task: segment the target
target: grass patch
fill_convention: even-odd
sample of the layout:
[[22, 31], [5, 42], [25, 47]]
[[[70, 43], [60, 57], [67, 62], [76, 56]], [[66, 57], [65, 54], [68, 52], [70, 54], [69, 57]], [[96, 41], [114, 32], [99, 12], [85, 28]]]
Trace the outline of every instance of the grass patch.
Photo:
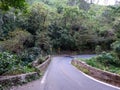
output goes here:
[[89, 70], [78, 65], [76, 65], [72, 62], [71, 64], [76, 67], [81, 71], [85, 73], [85, 74], [89, 74]]

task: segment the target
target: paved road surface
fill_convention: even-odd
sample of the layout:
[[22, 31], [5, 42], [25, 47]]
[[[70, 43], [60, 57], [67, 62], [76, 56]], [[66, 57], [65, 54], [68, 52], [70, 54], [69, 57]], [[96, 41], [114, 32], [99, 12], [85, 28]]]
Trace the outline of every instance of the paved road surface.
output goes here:
[[72, 57], [79, 58], [83, 58], [88, 59], [92, 57], [96, 56], [96, 54], [91, 54], [93, 55], [87, 54], [83, 55], [75, 55]]
[[119, 88], [112, 86], [107, 85], [95, 80], [90, 78], [81, 72], [76, 69], [75, 67], [70, 64], [70, 63], [72, 59], [73, 58], [67, 57], [54, 57], [51, 63], [48, 68], [48, 69], [42, 79], [43, 80], [38, 80], [21, 87], [12, 89], [13, 90], [120, 90], [120, 88]]

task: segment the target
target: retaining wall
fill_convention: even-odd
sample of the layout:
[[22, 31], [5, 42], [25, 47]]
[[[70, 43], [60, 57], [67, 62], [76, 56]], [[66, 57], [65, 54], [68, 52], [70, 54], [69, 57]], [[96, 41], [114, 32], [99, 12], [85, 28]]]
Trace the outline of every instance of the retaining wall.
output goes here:
[[108, 83], [116, 86], [120, 87], [120, 75], [119, 75], [105, 71], [95, 68], [89, 65], [84, 62], [76, 60], [72, 60], [72, 64], [85, 73], [91, 76], [100, 80]]
[[1, 76], [0, 79], [0, 90], [9, 90], [10, 87], [24, 84], [31, 81], [35, 80], [39, 78], [39, 74], [37, 72], [33, 72], [31, 73], [23, 74], [19, 75], [9, 76]]
[[44, 73], [48, 67], [51, 61], [51, 57], [49, 56], [48, 56], [46, 61], [45, 62], [41, 64], [36, 67], [37, 68], [42, 72]]
[[24, 74], [9, 76], [0, 76], [0, 90], [6, 90], [4, 89], [6, 88], [2, 89], [4, 87], [8, 87], [7, 89], [9, 90], [8, 88], [13, 86], [21, 85], [28, 82], [38, 79], [40, 77], [39, 72], [45, 72], [45, 71], [47, 68], [51, 60], [50, 56], [46, 57], [45, 63], [44, 61], [42, 64], [35, 66], [38, 70], [38, 72], [33, 72]]

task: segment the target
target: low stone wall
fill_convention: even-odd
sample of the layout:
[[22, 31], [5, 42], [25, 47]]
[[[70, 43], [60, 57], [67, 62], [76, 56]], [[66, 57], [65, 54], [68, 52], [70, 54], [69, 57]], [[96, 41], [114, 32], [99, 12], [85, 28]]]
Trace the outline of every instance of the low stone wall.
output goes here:
[[[0, 79], [0, 90], [5, 90], [10, 88], [10, 87], [24, 84], [31, 81], [35, 80], [39, 78], [39, 74], [37, 72], [34, 72], [30, 73], [18, 75], [10, 76], [1, 76]], [[5, 88], [6, 88], [7, 89], [5, 89]]]
[[[40, 65], [39, 59], [41, 58], [37, 58], [36, 60], [32, 62], [32, 64], [34, 67], [38, 67], [36, 66]], [[47, 56], [46, 56], [44, 61], [46, 62], [49, 58], [50, 59], [51, 56], [49, 55]], [[44, 62], [43, 61], [43, 63], [44, 63]]]
[[116, 86], [120, 87], [120, 75], [119, 75], [105, 71], [95, 68], [89, 65], [84, 62], [76, 60], [72, 60], [72, 64], [85, 73], [95, 78], [108, 83]]
[[47, 57], [45, 62], [41, 64], [36, 67], [37, 68], [42, 72], [44, 73], [46, 70], [51, 61], [51, 57], [49, 56]]
[[8, 88], [12, 87], [13, 86], [21, 85], [28, 82], [38, 79], [40, 76], [39, 72], [45, 72], [45, 71], [47, 68], [51, 60], [50, 56], [47, 56], [45, 62], [42, 63], [42, 64], [35, 66], [38, 70], [38, 72], [33, 72], [25, 74], [16, 75], [12, 76], [0, 76], [0, 90], [10, 90]]

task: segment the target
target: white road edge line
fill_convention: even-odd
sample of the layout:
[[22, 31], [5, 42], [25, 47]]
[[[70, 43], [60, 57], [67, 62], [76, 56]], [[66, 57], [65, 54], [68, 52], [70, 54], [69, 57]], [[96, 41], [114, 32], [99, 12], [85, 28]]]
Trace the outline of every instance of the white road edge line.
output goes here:
[[116, 86], [114, 86], [110, 84], [100, 81], [84, 73], [71, 64], [73, 67], [74, 68], [81, 73], [87, 77], [95, 81], [105, 85], [116, 89], [120, 90], [120, 88]]
[[43, 84], [46, 80], [48, 72], [48, 70], [47, 70], [44, 75], [41, 81], [41, 84]]

